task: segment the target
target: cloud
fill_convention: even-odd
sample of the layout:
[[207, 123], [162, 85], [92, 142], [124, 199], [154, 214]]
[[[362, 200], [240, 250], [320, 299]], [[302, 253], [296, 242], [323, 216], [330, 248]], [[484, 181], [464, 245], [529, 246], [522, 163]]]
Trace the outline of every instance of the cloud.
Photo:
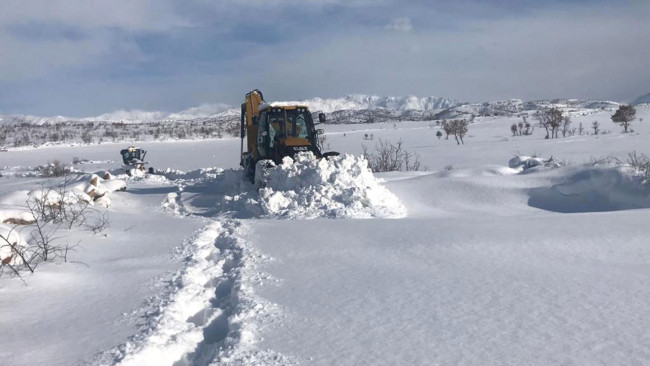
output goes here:
[[412, 32], [414, 29], [411, 23], [411, 21], [409, 17], [398, 17], [393, 20], [388, 24], [384, 27], [388, 30], [407, 33]]
[[0, 71], [0, 113], [95, 115], [121, 108], [172, 111], [195, 105], [222, 102], [237, 106], [246, 91], [260, 87], [270, 99], [300, 100], [318, 96], [339, 96], [349, 93], [389, 95], [436, 95], [471, 101], [516, 97], [529, 98], [562, 97], [623, 99], [646, 93], [650, 80], [645, 64], [650, 57], [650, 46], [646, 21], [650, 11], [648, 5], [597, 0], [586, 5], [583, 0], [537, 2], [506, 0], [413, 1], [273, 0], [184, 0], [87, 0], [6, 0], [0, 13]]
[[134, 31], [159, 31], [181, 26], [187, 26], [191, 25], [184, 19], [176, 15], [171, 0], [86, 0], [82, 1], [70, 0], [3, 0], [3, 8], [0, 14], [0, 24], [5, 25], [32, 23], [47, 23], [71, 25], [86, 29], [102, 27], [110, 27]]

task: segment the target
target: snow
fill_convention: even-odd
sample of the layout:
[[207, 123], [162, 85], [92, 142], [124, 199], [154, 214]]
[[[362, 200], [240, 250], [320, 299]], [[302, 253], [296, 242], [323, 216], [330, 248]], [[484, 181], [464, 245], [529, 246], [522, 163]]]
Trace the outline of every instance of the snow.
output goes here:
[[[80, 242], [69, 263], [46, 263], [22, 279], [0, 276], [0, 358], [9, 365], [116, 365], [244, 365], [465, 364], [469, 365], [650, 364], [649, 304], [650, 249], [647, 244], [650, 214], [650, 188], [636, 170], [624, 164], [629, 151], [646, 152], [650, 129], [645, 122], [633, 122], [634, 133], [624, 134], [609, 119], [611, 111], [576, 111], [572, 118], [587, 129], [595, 119], [610, 133], [544, 140], [542, 130], [531, 136], [511, 136], [509, 128], [519, 117], [476, 117], [463, 146], [434, 136], [438, 126], [429, 122], [413, 122], [326, 126], [328, 149], [344, 153], [339, 158], [317, 161], [302, 155], [269, 170], [266, 187], [260, 188], [244, 180], [238, 165], [239, 140], [151, 143], [144, 147], [160, 175], [127, 178], [116, 172], [119, 146], [56, 147], [1, 153], [0, 213], [20, 212], [21, 201], [43, 184], [57, 184], [57, 180], [4, 173], [26, 171], [56, 157], [69, 162], [75, 155], [95, 162], [78, 166], [84, 173], [79, 183], [112, 171], [116, 179], [97, 181], [105, 187], [123, 179], [128, 189], [111, 193], [110, 226], [102, 235], [73, 229], [61, 232], [72, 242]], [[378, 139], [403, 140], [405, 149], [419, 155], [426, 172], [368, 173], [360, 156], [363, 143], [371, 150]], [[592, 159], [610, 155], [622, 160], [622, 165], [592, 164]], [[650, 108], [639, 105], [637, 115], [648, 121]], [[561, 166], [540, 167], [551, 158]]]
[[304, 105], [309, 107], [312, 112], [318, 112], [331, 113], [336, 111], [353, 110], [367, 110], [386, 109], [401, 112], [410, 110], [427, 111], [434, 111], [449, 108], [460, 104], [456, 101], [448, 98], [407, 96], [399, 97], [387, 97], [373, 96], [358, 94], [354, 94], [339, 98], [331, 98], [329, 99], [317, 98], [299, 101], [290, 101], [276, 102], [273, 104], [288, 105]]
[[295, 161], [287, 156], [281, 165], [269, 170], [265, 187], [260, 190], [259, 199], [265, 214], [271, 217], [291, 218], [340, 217], [362, 218], [377, 217], [403, 217], [406, 213], [405, 209], [394, 195], [380, 185], [369, 169], [365, 158], [348, 155], [316, 160], [311, 153], [297, 155]]

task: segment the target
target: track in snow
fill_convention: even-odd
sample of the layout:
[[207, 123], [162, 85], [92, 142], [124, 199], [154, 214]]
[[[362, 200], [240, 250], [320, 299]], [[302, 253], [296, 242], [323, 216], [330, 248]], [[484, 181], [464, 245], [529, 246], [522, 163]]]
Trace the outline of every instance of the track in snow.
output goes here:
[[266, 280], [266, 276], [254, 268], [265, 258], [249, 247], [240, 235], [245, 229], [239, 221], [228, 219], [219, 219], [208, 224], [188, 245], [190, 253], [185, 267], [172, 282], [176, 287], [167, 300], [163, 300], [158, 306], [158, 311], [147, 327], [128, 342], [111, 352], [112, 360], [100, 362], [121, 365], [208, 365], [214, 362], [236, 364], [244, 360], [272, 364], [281, 359], [284, 365], [289, 359], [272, 352], [258, 350], [255, 346], [258, 340], [257, 329], [259, 320], [270, 319], [277, 310], [274, 306], [255, 296], [250, 285]]

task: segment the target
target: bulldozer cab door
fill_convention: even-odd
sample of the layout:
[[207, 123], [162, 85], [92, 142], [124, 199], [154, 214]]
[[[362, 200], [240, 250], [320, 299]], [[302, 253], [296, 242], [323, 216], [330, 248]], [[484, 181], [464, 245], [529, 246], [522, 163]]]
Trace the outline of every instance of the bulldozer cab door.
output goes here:
[[285, 124], [283, 111], [280, 109], [276, 109], [269, 111], [263, 111], [260, 116], [259, 129], [257, 143], [259, 158], [267, 159], [273, 157], [277, 141], [285, 136], [284, 127]]

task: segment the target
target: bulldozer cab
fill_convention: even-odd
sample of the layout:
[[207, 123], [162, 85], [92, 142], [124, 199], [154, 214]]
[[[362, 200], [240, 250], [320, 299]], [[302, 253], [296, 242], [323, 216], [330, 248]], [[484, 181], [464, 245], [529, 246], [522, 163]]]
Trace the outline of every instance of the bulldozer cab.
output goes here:
[[123, 159], [123, 163], [126, 165], [132, 164], [136, 162], [141, 162], [144, 158], [147, 152], [142, 149], [134, 147], [129, 147], [129, 148], [121, 150], [120, 153]]
[[259, 119], [259, 132], [257, 138], [257, 152], [260, 158], [279, 160], [285, 156], [291, 156], [297, 152], [306, 151], [311, 151], [320, 157], [320, 151], [318, 151], [316, 144], [316, 133], [310, 111], [305, 107], [296, 106], [286, 107], [273, 107], [268, 107], [261, 111]]

